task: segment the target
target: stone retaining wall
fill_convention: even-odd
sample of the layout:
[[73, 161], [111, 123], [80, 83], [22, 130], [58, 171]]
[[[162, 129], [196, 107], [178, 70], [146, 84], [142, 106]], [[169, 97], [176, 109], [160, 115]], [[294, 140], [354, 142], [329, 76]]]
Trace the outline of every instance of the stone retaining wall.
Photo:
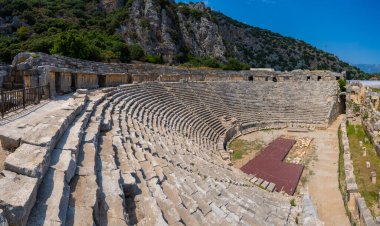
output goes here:
[[358, 192], [358, 187], [356, 183], [356, 179], [354, 173], [354, 167], [351, 158], [348, 136], [347, 137], [346, 119], [341, 124], [340, 129], [341, 129], [343, 149], [344, 153], [343, 154], [344, 164], [345, 180], [347, 193], [348, 197], [347, 197], [349, 202], [355, 202], [355, 209], [349, 208], [350, 212], [354, 215], [359, 217], [360, 223], [366, 226], [371, 226], [376, 225], [373, 217], [364, 200]]

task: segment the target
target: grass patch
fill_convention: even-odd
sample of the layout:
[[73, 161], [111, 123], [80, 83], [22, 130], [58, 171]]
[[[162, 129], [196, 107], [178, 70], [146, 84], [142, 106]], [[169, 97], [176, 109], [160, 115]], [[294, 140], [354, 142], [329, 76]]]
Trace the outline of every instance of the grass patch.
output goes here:
[[295, 199], [294, 198], [290, 200], [290, 202], [291, 206], [295, 207], [296, 206]]
[[231, 157], [233, 161], [238, 160], [243, 158], [243, 156], [248, 154], [255, 150], [260, 151], [262, 150], [264, 146], [264, 142], [260, 140], [251, 141], [248, 141], [240, 139], [234, 139], [229, 145], [229, 149], [233, 150], [234, 151]]
[[[380, 175], [380, 159], [377, 154], [374, 148], [361, 125], [347, 125], [347, 132], [349, 140], [351, 153], [351, 157], [353, 161], [354, 167], [354, 173], [356, 177], [356, 180], [360, 193], [365, 200], [368, 207], [371, 211], [374, 216], [379, 216], [379, 211], [377, 207], [378, 201], [378, 192], [380, 189], [380, 183], [372, 184], [370, 176], [371, 171], [375, 171], [377, 175]], [[363, 141], [363, 146], [366, 147], [367, 154], [364, 158], [362, 155], [362, 151], [359, 145], [359, 141]], [[371, 164], [371, 168], [367, 169], [366, 166], [366, 161], [369, 161]]]

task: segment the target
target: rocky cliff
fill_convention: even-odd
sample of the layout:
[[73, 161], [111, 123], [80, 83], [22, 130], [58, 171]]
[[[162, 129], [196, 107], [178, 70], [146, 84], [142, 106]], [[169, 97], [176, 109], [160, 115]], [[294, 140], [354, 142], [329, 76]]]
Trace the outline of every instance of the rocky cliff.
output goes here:
[[[0, 34], [7, 36], [0, 45], [0, 60], [6, 61], [21, 51], [32, 51], [51, 52], [54, 37], [60, 32], [71, 30], [80, 30], [92, 31], [97, 28], [99, 33], [104, 31], [108, 37], [120, 37], [124, 43], [139, 44], [147, 54], [159, 56], [167, 63], [181, 63], [188, 60], [188, 56], [203, 57], [210, 57], [224, 62], [229, 58], [235, 58], [254, 67], [271, 67], [277, 70], [310, 69], [329, 69], [335, 71], [351, 71], [355, 73], [361, 72], [356, 68], [352, 67], [330, 54], [322, 51], [302, 41], [280, 35], [267, 30], [249, 26], [234, 20], [220, 13], [213, 11], [202, 3], [177, 4], [172, 0], [112, 0], [90, 1], [66, 0], [62, 2], [42, 0], [29, 2], [4, 0], [0, 2]], [[101, 49], [108, 48], [107, 44], [101, 45], [102, 39], [98, 38], [94, 43]], [[113, 46], [106, 54], [112, 55]], [[91, 39], [94, 35], [87, 35]], [[8, 48], [12, 45], [16, 47]]]

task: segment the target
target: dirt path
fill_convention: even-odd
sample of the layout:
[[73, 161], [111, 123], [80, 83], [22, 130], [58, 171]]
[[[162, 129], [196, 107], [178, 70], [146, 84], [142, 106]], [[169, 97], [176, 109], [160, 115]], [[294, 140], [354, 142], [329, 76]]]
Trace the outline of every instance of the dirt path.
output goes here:
[[322, 221], [324, 221], [326, 226], [341, 225], [339, 226], [350, 225], [348, 218], [345, 212], [343, 200], [338, 186], [338, 167], [339, 153], [338, 128], [343, 116], [341, 116], [326, 130], [316, 131], [314, 136], [317, 156], [318, 156], [318, 160], [309, 167], [315, 173], [309, 177], [309, 181], [306, 186], [308, 189], [313, 203], [317, 210], [319, 216]]

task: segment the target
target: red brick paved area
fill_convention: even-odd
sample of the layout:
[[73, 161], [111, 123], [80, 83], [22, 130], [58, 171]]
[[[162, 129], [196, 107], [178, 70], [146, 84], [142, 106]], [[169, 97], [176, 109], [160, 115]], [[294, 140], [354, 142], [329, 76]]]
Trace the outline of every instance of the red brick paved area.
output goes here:
[[259, 178], [276, 184], [276, 191], [284, 191], [288, 194], [293, 195], [296, 190], [298, 183], [303, 171], [304, 167], [303, 165], [287, 163], [283, 162], [283, 161], [293, 146], [297, 141], [290, 139], [278, 138], [267, 146], [261, 154], [247, 163], [240, 169], [245, 173], [254, 175]]

